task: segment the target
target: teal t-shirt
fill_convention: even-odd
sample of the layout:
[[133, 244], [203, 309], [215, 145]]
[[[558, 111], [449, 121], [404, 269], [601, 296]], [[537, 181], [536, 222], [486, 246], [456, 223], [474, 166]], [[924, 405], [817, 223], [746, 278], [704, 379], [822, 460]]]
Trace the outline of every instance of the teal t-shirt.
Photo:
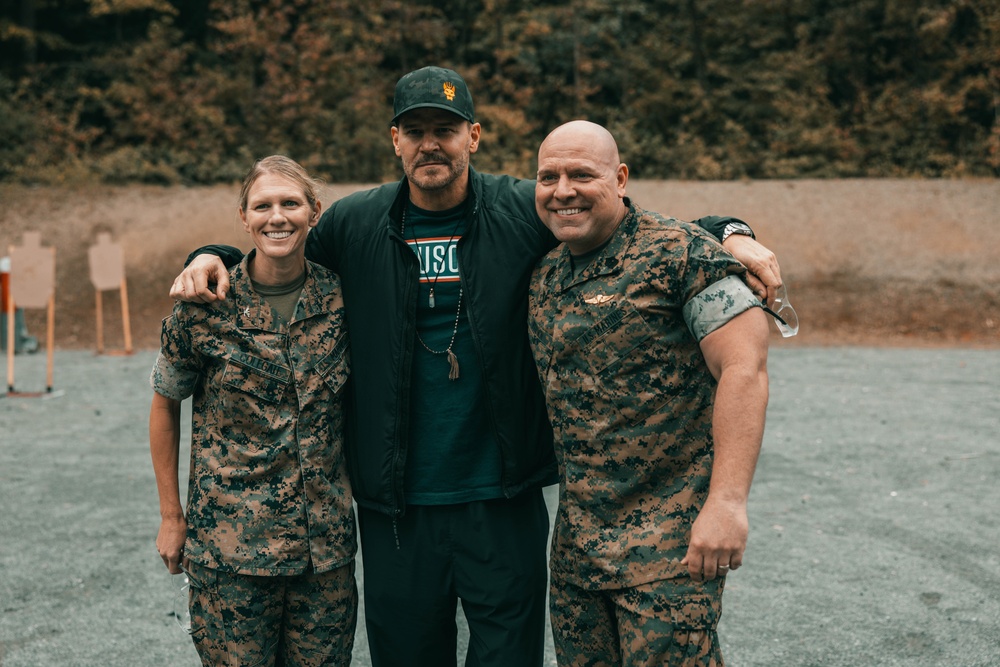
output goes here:
[[[411, 391], [410, 437], [406, 463], [406, 502], [417, 505], [442, 505], [502, 497], [500, 450], [488, 423], [484, 380], [467, 316], [467, 305], [463, 298], [455, 329], [460, 289], [457, 244], [468, 227], [467, 205], [443, 211], [429, 211], [417, 208], [412, 203], [407, 206], [403, 235], [406, 241], [417, 254], [421, 268], [416, 321], [419, 340], [415, 341]], [[459, 364], [459, 378], [449, 380], [450, 365], [446, 352], [450, 344]], [[432, 308], [430, 295], [434, 295]]]

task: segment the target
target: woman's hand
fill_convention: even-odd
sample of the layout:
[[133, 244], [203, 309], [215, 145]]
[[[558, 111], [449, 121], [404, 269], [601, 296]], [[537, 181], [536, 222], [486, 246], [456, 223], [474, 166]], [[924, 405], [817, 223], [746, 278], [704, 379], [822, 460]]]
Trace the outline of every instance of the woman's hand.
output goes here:
[[156, 541], [157, 550], [166, 567], [171, 574], [178, 574], [182, 572], [181, 565], [184, 555], [184, 547], [186, 539], [187, 524], [185, 518], [162, 518]]

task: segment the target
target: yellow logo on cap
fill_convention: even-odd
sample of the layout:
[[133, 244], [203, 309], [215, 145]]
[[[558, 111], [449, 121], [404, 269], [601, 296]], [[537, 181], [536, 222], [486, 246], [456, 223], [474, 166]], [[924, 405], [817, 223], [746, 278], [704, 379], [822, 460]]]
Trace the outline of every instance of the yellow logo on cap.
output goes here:
[[456, 90], [454, 85], [450, 82], [443, 82], [443, 90], [444, 94], [449, 101], [453, 101], [455, 96]]

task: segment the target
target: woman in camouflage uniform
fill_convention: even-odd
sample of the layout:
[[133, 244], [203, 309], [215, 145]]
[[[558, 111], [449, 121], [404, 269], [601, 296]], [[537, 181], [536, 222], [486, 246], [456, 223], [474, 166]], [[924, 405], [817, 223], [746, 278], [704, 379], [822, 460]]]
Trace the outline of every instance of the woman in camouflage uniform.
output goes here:
[[[318, 222], [321, 208], [313, 182], [299, 164], [281, 155], [258, 161], [244, 180], [238, 212], [257, 249], [230, 271], [232, 298], [210, 304], [179, 303], [163, 324], [161, 350], [150, 379], [155, 392], [150, 417], [150, 440], [162, 518], [156, 544], [164, 563], [172, 574], [187, 570], [191, 583], [192, 637], [204, 665], [349, 665], [357, 614], [357, 591], [354, 577], [355, 523], [343, 451], [343, 391], [349, 372], [349, 354], [339, 276], [304, 259], [307, 232]], [[193, 395], [191, 459], [186, 511], [181, 506], [178, 484], [180, 402]]]

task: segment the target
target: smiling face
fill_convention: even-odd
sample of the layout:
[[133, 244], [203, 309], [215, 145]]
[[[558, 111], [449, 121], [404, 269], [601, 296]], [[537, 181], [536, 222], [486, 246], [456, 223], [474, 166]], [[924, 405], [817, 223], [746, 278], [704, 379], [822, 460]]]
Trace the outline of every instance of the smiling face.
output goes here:
[[416, 205], [429, 210], [442, 210], [459, 204], [464, 200], [467, 192], [470, 155], [477, 151], [481, 129], [478, 123], [471, 123], [448, 111], [432, 108], [419, 108], [404, 114], [391, 130], [395, 152], [401, 159], [404, 172], [411, 185], [411, 197]]
[[625, 215], [624, 197], [628, 174], [628, 167], [619, 161], [618, 150], [613, 138], [603, 127], [584, 121], [575, 121], [556, 128], [543, 142], [539, 149], [537, 178], [535, 192], [536, 211], [543, 222], [560, 242], [565, 242], [573, 255], [583, 254], [600, 246], [609, 239]]
[[278, 284], [289, 271], [293, 280], [300, 273], [304, 264], [304, 248], [309, 228], [315, 226], [319, 220], [320, 206], [318, 201], [311, 205], [302, 185], [287, 177], [274, 172], [266, 172], [259, 175], [249, 188], [245, 204], [239, 211], [245, 230], [249, 233], [258, 252], [254, 262], [254, 279], [264, 283]]

